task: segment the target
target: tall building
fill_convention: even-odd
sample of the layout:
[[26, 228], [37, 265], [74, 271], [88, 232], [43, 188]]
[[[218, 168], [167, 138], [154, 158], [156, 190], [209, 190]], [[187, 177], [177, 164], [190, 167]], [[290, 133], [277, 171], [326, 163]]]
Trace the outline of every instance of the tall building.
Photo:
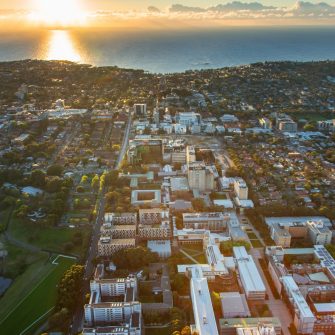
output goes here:
[[234, 183], [234, 190], [237, 197], [241, 200], [247, 200], [248, 198], [248, 188], [246, 182], [241, 178], [235, 178]]
[[142, 116], [146, 116], [147, 112], [147, 105], [145, 104], [134, 104], [134, 110], [135, 116], [139, 117]]
[[90, 335], [100, 334], [109, 335], [122, 334], [129, 335], [142, 335], [141, 322], [142, 314], [141, 303], [136, 301], [137, 293], [137, 281], [135, 277], [108, 279], [100, 279], [95, 278], [90, 284], [90, 289], [91, 293], [89, 303], [84, 306], [84, 324], [83, 335]]
[[214, 176], [211, 170], [207, 168], [204, 162], [193, 162], [188, 165], [188, 177], [189, 185], [191, 189], [195, 189], [201, 191], [212, 190], [216, 187], [215, 186]]

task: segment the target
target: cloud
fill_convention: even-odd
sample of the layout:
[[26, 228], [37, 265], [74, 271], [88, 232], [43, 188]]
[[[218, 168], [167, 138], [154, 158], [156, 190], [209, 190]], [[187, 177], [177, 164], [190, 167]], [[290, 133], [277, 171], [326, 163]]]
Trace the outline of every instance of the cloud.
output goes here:
[[[214, 26], [233, 23], [237, 25], [240, 24], [289, 24], [297, 22], [300, 24], [335, 24], [335, 7], [324, 2], [315, 3], [299, 1], [291, 7], [281, 7], [267, 6], [257, 2], [251, 2], [234, 1], [227, 3], [205, 8], [187, 6], [180, 4], [173, 4], [169, 9], [161, 10], [155, 6], [151, 6], [141, 11], [98, 11], [87, 13], [87, 24], [94, 26], [120, 26], [129, 27], [133, 25], [144, 26], [150, 25], [160, 27], [177, 27], [181, 25], [197, 26], [202, 25]], [[29, 13], [21, 11], [0, 11], [0, 24], [5, 21], [4, 27], [10, 20], [13, 22], [21, 22], [24, 17], [29, 19]]]
[[187, 13], [201, 13], [206, 12], [206, 9], [198, 7], [194, 7], [186, 6], [179, 4], [174, 4], [170, 7], [169, 12], [174, 13], [178, 13], [182, 12]]
[[159, 13], [161, 12], [160, 9], [154, 6], [149, 6], [147, 9], [149, 13]]
[[256, 11], [272, 9], [276, 8], [272, 6], [265, 6], [262, 4], [257, 2], [245, 3], [238, 1], [234, 1], [226, 4], [220, 4], [216, 6], [208, 8], [208, 11], [216, 11], [220, 12], [231, 11], [242, 11], [240, 10]]

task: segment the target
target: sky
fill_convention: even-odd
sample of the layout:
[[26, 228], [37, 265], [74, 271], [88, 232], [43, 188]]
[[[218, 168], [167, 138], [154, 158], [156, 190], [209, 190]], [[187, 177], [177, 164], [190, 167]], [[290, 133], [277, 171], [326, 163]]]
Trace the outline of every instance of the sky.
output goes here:
[[[242, 25], [250, 24], [257, 25], [265, 25], [290, 24], [309, 25], [313, 24], [322, 25], [335, 25], [335, 0], [211, 0], [85, 0], [0, 0], [0, 30], [2, 21], [11, 22], [13, 26], [26, 22], [36, 24], [41, 23], [49, 25], [76, 26], [80, 25], [95, 26], [141, 26], [146, 25], [157, 26], [168, 25], [172, 27], [181, 25], [214, 26], [229, 25], [227, 24]], [[26, 10], [26, 12], [17, 12], [21, 10]]]
[[[155, 6], [162, 10], [168, 8], [173, 4], [181, 4], [185, 6], [210, 7], [220, 4], [224, 4], [232, 1], [222, 0], [224, 1], [216, 0], [145, 0], [78, 0], [84, 4], [84, 6], [90, 10], [141, 10], [145, 9], [149, 6]], [[34, 0], [0, 0], [0, 8], [5, 9], [29, 9], [33, 6]], [[293, 6], [296, 1], [294, 0], [260, 0], [259, 2], [265, 5], [272, 5], [278, 7], [284, 7]], [[335, 5], [335, 0], [326, 0], [327, 4]], [[321, 2], [325, 0], [317, 1], [313, 0], [309, 2], [316, 3]], [[249, 0], [241, 2], [253, 2], [257, 0]]]

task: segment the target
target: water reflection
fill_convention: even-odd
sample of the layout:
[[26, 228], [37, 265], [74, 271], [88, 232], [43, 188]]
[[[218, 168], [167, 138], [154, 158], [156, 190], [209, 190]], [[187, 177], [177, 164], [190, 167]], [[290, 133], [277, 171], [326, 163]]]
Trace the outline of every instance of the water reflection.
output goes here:
[[66, 60], [76, 62], [83, 62], [83, 57], [77, 43], [71, 35], [69, 31], [63, 30], [54, 30], [49, 32], [50, 34], [47, 39], [43, 48], [40, 52], [40, 58], [48, 60]]

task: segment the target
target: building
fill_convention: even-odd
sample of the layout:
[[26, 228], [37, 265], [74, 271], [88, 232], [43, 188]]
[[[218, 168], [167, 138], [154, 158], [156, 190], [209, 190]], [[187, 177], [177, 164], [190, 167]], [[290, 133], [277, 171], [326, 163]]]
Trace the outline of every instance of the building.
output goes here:
[[212, 231], [222, 231], [226, 229], [227, 225], [231, 218], [229, 214], [221, 212], [203, 212], [199, 213], [183, 213], [183, 224], [186, 229], [192, 228], [190, 229], [204, 229]]
[[139, 209], [139, 223], [143, 225], [150, 225], [164, 223], [169, 223], [169, 211], [168, 209], [154, 208], [152, 209]]
[[215, 317], [209, 290], [207, 279], [203, 276], [202, 271], [200, 267], [195, 267], [191, 269], [191, 274], [190, 287], [191, 295], [195, 325], [191, 325], [192, 333], [196, 332], [200, 335], [219, 335], [218, 331]]
[[205, 244], [207, 240], [207, 236], [210, 235], [210, 239], [216, 241], [214, 242], [218, 244], [219, 247], [221, 241], [226, 241], [230, 240], [230, 237], [221, 235], [220, 234], [212, 233], [208, 230], [204, 229], [199, 229], [185, 228], [183, 229], [174, 231], [174, 237], [180, 245], [195, 244], [203, 244], [205, 249], [206, 245]]
[[317, 124], [318, 124], [318, 128], [320, 131], [324, 131], [335, 132], [335, 119], [331, 119], [333, 120], [318, 121]]
[[237, 328], [236, 330], [236, 334], [239, 335], [276, 335], [275, 329], [273, 327], [269, 327], [262, 325], [260, 325], [256, 327], [247, 327]]
[[165, 259], [171, 256], [171, 244], [170, 240], [152, 240], [147, 242], [147, 246], [152, 252], [156, 252], [159, 256], [160, 258]]
[[214, 243], [210, 243], [207, 247], [205, 253], [208, 265], [210, 265], [214, 276], [221, 276], [228, 275], [229, 273], [228, 269], [226, 266], [225, 262], [225, 258], [221, 253], [219, 247]]
[[246, 317], [250, 317], [251, 315], [247, 302], [245, 295], [238, 292], [225, 292], [220, 294], [221, 305], [222, 313], [224, 318]]
[[291, 243], [291, 238], [300, 239], [305, 239], [309, 237], [313, 244], [327, 244], [331, 243], [332, 237], [331, 223], [328, 218], [322, 217], [280, 217], [276, 218], [272, 217], [270, 218], [266, 218], [265, 221], [268, 226], [270, 230], [271, 238], [275, 241], [276, 245], [286, 247], [284, 248], [289, 248]]
[[240, 276], [241, 282], [245, 292], [247, 299], [256, 300], [264, 300], [266, 296], [266, 289], [252, 256], [248, 255], [245, 247], [233, 247], [233, 251], [237, 264]]
[[214, 176], [211, 170], [207, 167], [206, 166], [204, 162], [194, 162], [188, 164], [188, 179], [189, 185], [191, 189], [195, 189], [201, 191], [212, 190], [216, 187], [215, 186]]
[[241, 200], [248, 200], [248, 188], [246, 182], [241, 178], [235, 178], [234, 183], [234, 190], [237, 197]]
[[136, 236], [136, 225], [127, 225], [123, 224], [119, 225], [103, 224], [101, 227], [101, 234], [104, 236], [109, 236], [113, 238], [114, 239], [120, 239], [135, 238]]
[[108, 297], [125, 296], [128, 294], [127, 300], [135, 300], [137, 293], [137, 281], [135, 277], [127, 277], [127, 278], [99, 279], [95, 279], [90, 281], [90, 288], [91, 292], [98, 292], [103, 297]]
[[[274, 330], [276, 335], [282, 335], [282, 329], [280, 321], [277, 317], [266, 317], [262, 318], [225, 318], [219, 320], [219, 325], [220, 335], [237, 335], [237, 329], [246, 328], [251, 328], [255, 327], [264, 326]], [[250, 331], [248, 335], [254, 335]]]
[[107, 237], [101, 236], [98, 242], [98, 255], [104, 257], [112, 256], [112, 255], [116, 252], [123, 249], [135, 248], [136, 244], [136, 242], [134, 238], [122, 239], [112, 239], [111, 237]]
[[309, 236], [314, 246], [315, 245], [323, 245], [330, 244], [332, 240], [332, 231], [327, 227], [326, 227], [322, 221], [314, 222], [316, 221], [307, 221], [307, 225], [309, 234]]
[[137, 222], [137, 214], [135, 213], [105, 213], [104, 220], [105, 224], [106, 223], [117, 225], [135, 225]]
[[278, 129], [282, 132], [288, 132], [290, 133], [297, 132], [297, 127], [298, 129], [297, 123], [292, 120], [284, 120], [279, 122]]
[[271, 237], [277, 246], [281, 246], [285, 248], [290, 248], [291, 242], [291, 235], [287, 229], [285, 229], [285, 226], [280, 225], [282, 224], [273, 224], [271, 227]]
[[134, 104], [134, 107], [133, 107], [135, 115], [135, 116], [139, 117], [148, 115], [147, 114], [147, 105], [145, 104]]
[[131, 194], [131, 204], [134, 206], [149, 205], [153, 207], [159, 206], [161, 203], [161, 190], [153, 189], [155, 190], [133, 190]]
[[138, 236], [143, 240], [159, 240], [170, 239], [171, 233], [170, 224], [165, 224], [161, 223], [163, 224], [149, 225], [139, 225], [138, 228]]
[[334, 282], [335, 280], [335, 261], [334, 259], [323, 245], [315, 245], [314, 248], [314, 254], [318, 260], [319, 260], [322, 267], [326, 269], [327, 274], [331, 277]]
[[305, 299], [301, 293], [297, 285], [292, 276], [283, 276], [282, 278], [283, 288], [286, 296], [291, 304], [292, 312], [294, 315], [294, 324], [296, 328], [298, 333], [307, 334], [312, 334], [315, 322], [315, 318], [310, 308]]
[[190, 127], [193, 125], [200, 125], [201, 123], [201, 116], [199, 113], [191, 112], [181, 112], [176, 115], [176, 122], [177, 122], [182, 125], [184, 125], [188, 127]]
[[259, 123], [262, 128], [267, 129], [272, 129], [272, 121], [269, 119], [265, 117], [263, 117], [259, 119]]

